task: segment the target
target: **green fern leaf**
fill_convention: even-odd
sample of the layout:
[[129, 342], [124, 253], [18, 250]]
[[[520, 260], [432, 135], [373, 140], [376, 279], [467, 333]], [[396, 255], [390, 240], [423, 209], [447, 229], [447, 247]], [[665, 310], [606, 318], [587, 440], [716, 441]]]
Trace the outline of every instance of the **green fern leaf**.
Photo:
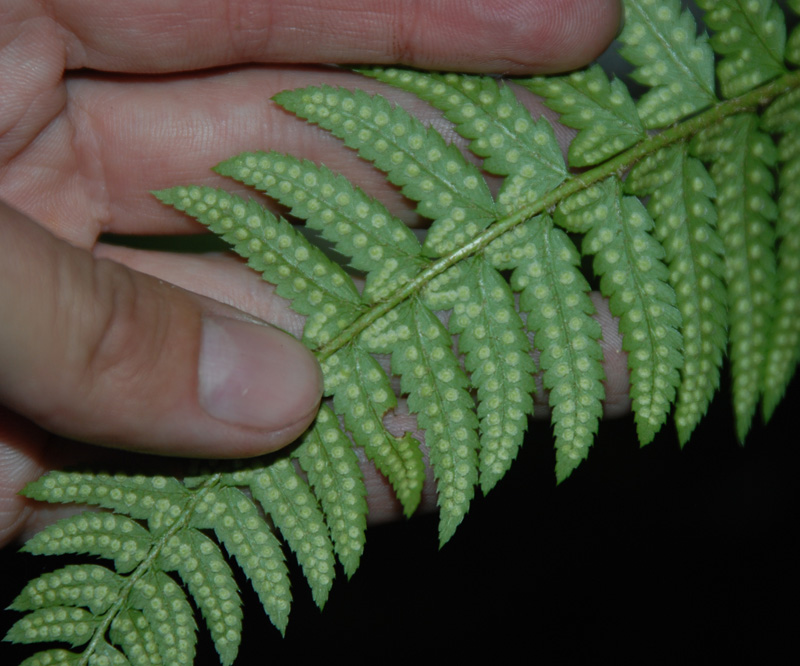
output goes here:
[[546, 119], [534, 120], [528, 111], [517, 99], [508, 85], [502, 85], [494, 78], [451, 74], [443, 75], [405, 70], [374, 68], [360, 71], [367, 75], [394, 86], [414, 93], [445, 113], [446, 118], [454, 123], [456, 131], [470, 142], [469, 149], [483, 159], [482, 168], [490, 173], [507, 176], [497, 197], [498, 209], [507, 214], [522, 203], [534, 201], [561, 183], [567, 175], [561, 152], [550, 125]]
[[170, 576], [162, 572], [146, 572], [138, 579], [133, 584], [129, 602], [133, 608], [140, 611], [152, 631], [159, 654], [165, 664], [190, 665], [194, 662], [196, 638], [196, 628], [191, 607], [183, 591]]
[[557, 207], [553, 218], [555, 223], [570, 233], [583, 234], [591, 230], [595, 224], [595, 218], [594, 209], [596, 205], [603, 205], [601, 200], [607, 197], [607, 189], [601, 184], [594, 184], [561, 201]]
[[492, 241], [484, 251], [484, 256], [491, 265], [501, 271], [513, 269], [524, 258], [531, 258], [534, 252], [534, 247], [530, 242], [534, 232], [534, 227], [527, 222], [515, 227]]
[[388, 175], [389, 181], [400, 187], [404, 195], [419, 203], [416, 212], [434, 221], [424, 246], [427, 253], [436, 256], [450, 252], [466, 242], [495, 219], [494, 203], [485, 181], [475, 166], [467, 162], [455, 146], [446, 144], [439, 133], [426, 128], [403, 109], [393, 106], [381, 96], [370, 96], [360, 91], [350, 91], [323, 86], [284, 92], [274, 97], [275, 101], [293, 113], [328, 130]]
[[[786, 48], [784, 56], [786, 61], [795, 65], [800, 64], [800, 25], [795, 25], [787, 41]], [[796, 15], [800, 15], [800, 6], [796, 0], [788, 0], [788, 4]]]
[[[235, 660], [241, 638], [242, 610], [236, 581], [218, 545], [197, 529], [183, 529], [170, 537], [160, 555], [159, 563], [164, 571], [176, 571], [198, 606], [207, 626], [223, 666], [229, 666]], [[132, 632], [138, 626], [134, 618], [130, 618]], [[125, 653], [131, 655], [131, 648], [126, 648]]]
[[125, 609], [114, 618], [110, 628], [110, 638], [117, 645], [121, 646], [124, 652], [129, 658], [133, 666], [159, 666], [165, 663], [162, 659], [159, 652], [155, 634], [142, 612], [134, 609]]
[[619, 39], [625, 45], [619, 53], [637, 67], [632, 75], [635, 80], [652, 88], [636, 104], [643, 124], [648, 129], [664, 127], [712, 104], [716, 98], [714, 91], [714, 61], [713, 54], [704, 36], [697, 37], [694, 19], [687, 9], [681, 12], [681, 3], [677, 0], [625, 0], [625, 26]]
[[550, 392], [550, 402], [556, 439], [556, 475], [559, 482], [564, 480], [587, 455], [601, 415], [604, 392], [601, 382], [605, 377], [601, 365], [602, 353], [598, 341], [601, 336], [599, 324], [591, 316], [595, 310], [588, 297], [588, 284], [578, 270], [580, 258], [573, 244], [563, 232], [553, 227], [548, 217], [532, 221], [536, 226], [531, 242], [535, 248], [535, 254], [520, 264], [512, 276], [513, 288], [522, 292], [520, 306], [527, 314], [529, 327], [534, 333], [534, 344], [541, 352], [540, 363], [544, 373], [544, 385]]
[[449, 323], [450, 332], [459, 335], [459, 351], [464, 355], [466, 368], [470, 374], [472, 384], [477, 387], [478, 408], [477, 412], [480, 422], [479, 476], [484, 495], [490, 491], [510, 467], [522, 443], [529, 415], [533, 414], [534, 366], [529, 342], [515, 305], [513, 293], [505, 279], [485, 260], [477, 259], [464, 269], [469, 277], [458, 290], [458, 300], [455, 304]]
[[783, 63], [786, 38], [784, 16], [780, 8], [771, 0], [749, 0], [745, 3], [738, 0], [698, 0], [697, 4], [705, 10], [704, 22], [715, 31], [710, 43], [715, 51], [723, 56], [717, 68], [718, 77], [722, 93], [726, 98], [735, 97], [786, 72]]
[[586, 70], [580, 71], [564, 77], [539, 77], [519, 82], [536, 94], [545, 97], [547, 106], [561, 114], [561, 122], [580, 131], [569, 145], [569, 166], [582, 167], [598, 164], [621, 152], [643, 138], [645, 133], [635, 105], [625, 84], [617, 78], [610, 82], [600, 66], [595, 65]]
[[769, 170], [776, 162], [776, 149], [769, 136], [758, 130], [759, 120], [754, 114], [741, 114], [728, 118], [717, 126], [698, 135], [691, 146], [695, 154], [712, 162], [710, 173], [716, 184], [719, 231], [725, 246], [730, 328], [730, 352], [732, 367], [734, 407], [739, 440], [744, 441], [763, 390], [763, 370], [768, 354], [767, 350], [774, 298], [775, 263], [773, 223], [778, 212], [772, 197], [774, 179]]
[[[627, 21], [620, 41], [646, 94], [635, 104], [623, 83], [592, 67], [572, 75], [519, 80], [515, 83], [537, 92], [577, 131], [566, 168], [550, 122], [532, 117], [515, 96], [516, 84], [488, 77], [375, 68], [364, 73], [425, 99], [444, 113], [480, 163], [380, 96], [326, 86], [283, 92], [275, 98], [283, 107], [333, 133], [386, 175], [433, 224], [423, 244], [381, 203], [324, 166], [274, 152], [247, 152], [219, 164], [217, 172], [263, 192], [322, 236], [367, 282], [362, 292], [343, 269], [290, 224], [258, 204], [209, 187], [181, 186], [155, 193], [164, 202], [189, 214], [226, 240], [307, 319], [302, 341], [321, 362], [327, 400], [310, 429], [285, 455], [205, 464], [180, 480], [159, 476], [55, 471], [26, 488], [26, 496], [51, 503], [83, 503], [115, 512], [85, 512], [49, 526], [27, 544], [28, 553], [102, 556], [115, 566], [75, 565], [41, 576], [27, 585], [12, 606], [24, 614], [5, 638], [22, 642], [62, 641], [77, 648], [37, 651], [25, 664], [190, 664], [195, 648], [194, 607], [203, 618], [223, 666], [236, 661], [243, 612], [230, 564], [234, 559], [250, 580], [271, 622], [284, 633], [292, 601], [280, 537], [295, 553], [320, 607], [328, 597], [337, 556], [348, 578], [355, 572], [365, 545], [366, 491], [355, 447], [361, 447], [390, 482], [408, 516], [419, 506], [424, 477], [423, 454], [411, 432], [388, 432], [383, 419], [405, 397], [429, 448], [440, 508], [439, 541], [444, 545], [466, 514], [478, 482], [486, 494], [507, 471], [522, 442], [532, 402], [535, 347], [552, 409], [557, 479], [562, 482], [587, 455], [600, 419], [603, 393], [599, 330], [584, 274], [590, 260], [619, 323], [631, 375], [631, 396], [640, 442], [650, 442], [674, 406], [679, 442], [684, 445], [717, 389], [725, 346], [730, 350], [737, 432], [743, 440], [759, 402], [768, 419], [800, 360], [800, 76], [800, 27], [785, 40], [785, 21], [776, 1], [703, 0], [712, 37], [698, 36], [691, 14], [676, 0], [623, 0]], [[715, 79], [713, 46], [720, 57]], [[799, 15], [800, 0], [787, 3]]]
[[148, 519], [151, 531], [159, 532], [165, 530], [181, 513], [190, 496], [189, 491], [176, 479], [163, 476], [137, 476], [54, 471], [27, 486], [22, 493], [35, 500], [62, 503], [66, 502], [101, 506], [140, 519]]
[[420, 292], [422, 302], [430, 309], [435, 312], [440, 312], [453, 309], [463, 296], [465, 288], [462, 283], [469, 278], [470, 274], [468, 269], [472, 266], [471, 262], [458, 262], [430, 280]]
[[[304, 339], [314, 343], [325, 343], [359, 315], [363, 309], [360, 296], [351, 278], [284, 220], [277, 218], [253, 201], [245, 201], [222, 190], [196, 187], [186, 188], [179, 187], [153, 193], [159, 200], [191, 215], [232, 244], [236, 252], [248, 260], [248, 264], [277, 287], [277, 293], [292, 302], [292, 307], [301, 314], [310, 315], [304, 331]], [[329, 276], [323, 283], [320, 278]]]
[[656, 222], [656, 236], [665, 248], [670, 272], [670, 282], [676, 291], [678, 307], [681, 314], [684, 358], [674, 417], [681, 445], [685, 444], [697, 424], [705, 413], [719, 385], [721, 368], [726, 341], [727, 314], [725, 288], [722, 280], [724, 271], [722, 243], [716, 231], [716, 212], [711, 202], [715, 195], [714, 185], [701, 162], [688, 156], [688, 148], [685, 143], [669, 147], [643, 160], [634, 168], [625, 182], [626, 191], [642, 196], [649, 196], [648, 209]]
[[305, 481], [298, 475], [289, 459], [281, 458], [270, 465], [261, 467], [253, 472], [248, 484], [252, 495], [270, 516], [289, 546], [295, 553], [311, 588], [314, 600], [320, 608], [324, 607], [333, 581], [335, 564], [333, 556], [333, 549], [323, 517], [316, 500]]
[[85, 663], [80, 655], [61, 649], [56, 649], [39, 652], [24, 660], [20, 666], [72, 666], [87, 663], [91, 666], [130, 666], [130, 662], [117, 650], [104, 641], [98, 641], [91, 656]]
[[80, 655], [63, 649], [53, 649], [39, 652], [24, 660], [19, 666], [72, 666], [79, 663]]
[[77, 663], [81, 656], [68, 650], [56, 649], [52, 650], [44, 650], [29, 657], [19, 665], [21, 666], [72, 666]]
[[623, 334], [623, 347], [628, 353], [628, 364], [631, 371], [631, 396], [639, 438], [642, 445], [649, 443], [666, 419], [679, 381], [678, 370], [682, 362], [680, 334], [677, 329], [680, 324], [680, 314], [675, 306], [675, 293], [666, 281], [668, 273], [662, 261], [664, 250], [650, 234], [654, 222], [637, 198], [621, 196], [620, 183], [612, 178], [603, 185], [604, 196], [587, 212], [593, 216], [595, 224], [584, 240], [584, 252], [595, 255], [594, 270], [601, 277], [601, 290], [610, 300], [611, 313], [620, 318], [620, 330]]
[[128, 573], [145, 559], [153, 543], [153, 538], [149, 531], [127, 516], [90, 511], [62, 519], [46, 527], [25, 543], [22, 551], [34, 554], [56, 555], [67, 554], [86, 554], [100, 556], [114, 561], [115, 570], [121, 573]]
[[[800, 359], [800, 117], [792, 113], [795, 122], [784, 128], [786, 132], [778, 144], [778, 157], [780, 164], [779, 184], [781, 192], [778, 202], [778, 215], [776, 233], [778, 245], [774, 317], [768, 348], [765, 375], [763, 410], [765, 421], [769, 419], [780, 401]], [[786, 115], [781, 113], [779, 119], [770, 113], [771, 106], [763, 118], [766, 129], [777, 130], [774, 125], [786, 123]]]
[[363, 447], [367, 456], [390, 482], [407, 516], [413, 514], [420, 502], [425, 473], [425, 467], [419, 442], [407, 433], [400, 437], [394, 436], [383, 428], [383, 416], [398, 404], [386, 374], [374, 358], [359, 347], [353, 346], [341, 350], [326, 363], [326, 390], [333, 396], [336, 411], [344, 416], [345, 424], [357, 445]]
[[[352, 576], [358, 565], [365, 544], [366, 514], [365, 489], [357, 458], [347, 437], [340, 429], [336, 416], [327, 406], [322, 405], [312, 429], [307, 432], [294, 452], [314, 491], [319, 500], [329, 526], [336, 553], [348, 577]], [[333, 363], [335, 356], [328, 359], [328, 365]]]
[[67, 566], [54, 572], [48, 573], [30, 581], [8, 608], [24, 612], [55, 606], [66, 606], [85, 607], [95, 616], [103, 615], [119, 597], [123, 582], [121, 577], [107, 568], [97, 565], [83, 564]]
[[762, 124], [762, 129], [769, 133], [778, 134], [793, 133], [800, 124], [800, 90], [795, 89], [778, 96], [769, 106], [764, 112], [761, 118]]
[[91, 656], [88, 661], [89, 666], [132, 666], [124, 654], [106, 642], [101, 640], [95, 646]]
[[418, 240], [404, 223], [390, 214], [383, 205], [326, 168], [307, 161], [273, 152], [269, 153], [244, 153], [217, 166], [215, 171], [264, 192], [291, 209], [292, 215], [306, 220], [309, 227], [321, 231], [324, 238], [332, 242], [341, 253], [350, 258], [350, 265], [354, 268], [368, 273], [363, 295], [366, 300], [372, 302], [382, 299], [393, 289], [411, 279], [422, 268], [423, 262], [417, 258], [421, 250]]
[[[362, 339], [371, 351], [381, 353], [389, 345], [393, 345], [392, 370], [401, 377], [401, 389], [408, 394], [409, 409], [416, 414], [419, 425], [433, 436], [429, 442], [431, 459], [437, 483], [440, 512], [439, 537], [441, 546], [451, 537], [464, 516], [473, 496], [478, 474], [477, 451], [478, 447], [477, 422], [474, 411], [474, 402], [467, 389], [468, 381], [453, 351], [450, 335], [433, 313], [417, 299], [394, 310], [363, 333]], [[385, 332], [389, 325], [393, 329], [391, 333]]]
[[82, 645], [89, 641], [99, 625], [101, 620], [85, 608], [65, 606], [53, 606], [35, 610], [25, 615], [13, 625], [6, 635], [5, 640], [15, 643], [63, 642], [75, 647]]
[[291, 601], [288, 573], [279, 542], [250, 499], [239, 490], [231, 487], [223, 487], [206, 493], [201, 504], [197, 506], [193, 521], [198, 529], [213, 529], [229, 554], [233, 556], [254, 587], [268, 616], [273, 624], [281, 633], [285, 632]]

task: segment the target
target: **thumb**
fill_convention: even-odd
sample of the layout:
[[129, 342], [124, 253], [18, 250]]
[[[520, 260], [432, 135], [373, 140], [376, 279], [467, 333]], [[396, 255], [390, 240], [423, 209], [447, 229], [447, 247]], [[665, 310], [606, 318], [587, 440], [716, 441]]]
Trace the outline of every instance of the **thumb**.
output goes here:
[[302, 433], [315, 416], [321, 395], [321, 374], [312, 353], [287, 334], [238, 311], [68, 245], [16, 211], [0, 204], [0, 314], [0, 402], [48, 431], [74, 439], [152, 453], [204, 457], [232, 457], [258, 455], [285, 445]]

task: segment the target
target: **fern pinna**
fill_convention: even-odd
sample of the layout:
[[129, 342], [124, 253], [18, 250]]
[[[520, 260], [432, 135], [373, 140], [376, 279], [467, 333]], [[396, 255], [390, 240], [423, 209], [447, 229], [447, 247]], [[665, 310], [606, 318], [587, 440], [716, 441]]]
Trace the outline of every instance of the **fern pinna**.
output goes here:
[[[72, 646], [37, 652], [25, 664], [188, 664], [193, 661], [196, 630], [190, 595], [225, 665], [236, 660], [243, 611], [230, 563], [232, 558], [250, 580], [274, 626], [285, 630], [291, 593], [283, 553], [274, 526], [299, 560], [318, 606], [324, 605], [339, 561], [348, 577], [356, 570], [365, 540], [365, 491], [353, 445], [362, 448], [391, 483], [408, 516], [419, 504], [425, 469], [419, 441], [387, 431], [382, 419], [402, 395], [423, 430], [437, 484], [441, 545], [450, 538], [468, 510], [477, 483], [488, 493], [517, 456], [533, 406], [534, 373], [540, 370], [552, 410], [557, 477], [560, 482], [587, 456], [600, 420], [604, 395], [600, 330], [581, 265], [586, 256], [620, 324], [630, 371], [632, 404], [640, 442], [649, 443], [673, 410], [679, 441], [686, 443], [717, 389], [724, 356], [730, 354], [737, 432], [743, 441], [759, 404], [769, 419], [794, 371], [800, 350], [800, 77], [800, 28], [787, 33], [784, 13], [772, 0], [700, 0], [712, 37], [702, 36], [678, 0], [628, 0], [620, 50], [645, 92], [635, 101], [625, 84], [596, 66], [565, 76], [514, 80], [538, 95], [576, 132], [565, 161], [548, 120], [531, 116], [509, 84], [487, 77], [377, 68], [362, 69], [365, 75], [413, 93], [443, 112], [480, 162], [480, 169], [443, 137], [379, 95], [325, 86], [282, 92], [274, 101], [298, 117], [327, 129], [386, 175], [431, 223], [423, 244], [379, 202], [324, 166], [275, 152], [243, 153], [215, 167], [217, 172], [267, 194], [327, 240], [366, 280], [360, 291], [347, 273], [293, 226], [256, 203], [218, 189], [185, 185], [155, 193], [158, 198], [200, 221], [222, 237], [307, 318], [303, 339], [322, 364], [328, 401], [313, 426], [288, 453], [236, 464], [225, 463], [192, 478], [110, 475], [87, 471], [50, 473], [24, 491], [38, 501], [88, 503], [111, 511], [73, 515], [43, 530], [24, 547], [29, 553], [97, 555], [114, 565], [73, 564], [30, 581], [11, 607], [24, 613], [6, 639], [32, 643], [55, 641]], [[400, 387], [398, 396], [377, 355], [387, 355]], [[482, 172], [503, 177], [499, 191], [492, 195]], [[800, 2], [793, 0], [790, 24], [797, 24]]]

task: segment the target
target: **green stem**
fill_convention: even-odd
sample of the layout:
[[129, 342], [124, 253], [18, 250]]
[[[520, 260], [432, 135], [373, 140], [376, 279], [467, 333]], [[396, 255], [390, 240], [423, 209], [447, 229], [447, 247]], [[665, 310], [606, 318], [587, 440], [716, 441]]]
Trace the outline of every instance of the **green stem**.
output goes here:
[[502, 218], [454, 252], [432, 263], [413, 279], [399, 288], [388, 297], [353, 322], [334, 338], [314, 351], [319, 361], [324, 361], [352, 340], [381, 317], [418, 292], [434, 278], [462, 260], [481, 252], [494, 240], [529, 219], [555, 206], [572, 195], [615, 174], [622, 174], [644, 157], [672, 144], [688, 139], [704, 129], [719, 123], [726, 117], [767, 104], [779, 95], [800, 86], [800, 71], [794, 71], [736, 98], [721, 102], [701, 113], [657, 134], [649, 136], [632, 147], [600, 165], [579, 175], [575, 175], [545, 196], [521, 208], [511, 215]]

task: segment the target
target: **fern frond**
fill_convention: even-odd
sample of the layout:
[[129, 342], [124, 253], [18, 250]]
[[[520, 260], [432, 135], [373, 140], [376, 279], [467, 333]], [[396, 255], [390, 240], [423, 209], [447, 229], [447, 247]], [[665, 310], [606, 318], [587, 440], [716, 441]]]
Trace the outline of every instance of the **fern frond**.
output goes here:
[[223, 190], [195, 187], [185, 188], [179, 187], [153, 193], [159, 200], [191, 215], [208, 225], [210, 229], [232, 244], [236, 252], [246, 259], [251, 267], [276, 286], [277, 293], [292, 302], [292, 306], [297, 312], [310, 316], [304, 331], [304, 340], [319, 344], [331, 339], [363, 311], [360, 296], [352, 280], [341, 267], [335, 264], [284, 220], [277, 218], [254, 201], [246, 201]]
[[197, 506], [192, 522], [198, 529], [213, 529], [229, 554], [234, 557], [257, 593], [266, 612], [274, 626], [283, 634], [287, 625], [291, 599], [289, 579], [280, 543], [259, 513], [253, 501], [236, 487], [222, 487], [207, 491], [201, 504]]
[[253, 497], [271, 517], [290, 548], [295, 552], [310, 586], [315, 603], [322, 609], [326, 601], [333, 581], [334, 569], [333, 547], [323, 517], [316, 500], [305, 481], [298, 474], [288, 458], [282, 458], [267, 466], [262, 466], [252, 471], [247, 484]]
[[[535, 349], [552, 410], [557, 480], [562, 481], [587, 457], [600, 421], [604, 396], [600, 338], [585, 269], [590, 260], [620, 328], [628, 358], [634, 416], [641, 444], [651, 441], [673, 407], [679, 442], [685, 444], [717, 390], [724, 351], [729, 348], [737, 432], [743, 440], [760, 400], [765, 418], [774, 411], [800, 359], [800, 70], [800, 27], [785, 40], [785, 19], [776, 1], [701, 0], [713, 36], [698, 35], [693, 18], [678, 0], [623, 0], [627, 14], [621, 48], [647, 92], [635, 103], [625, 85], [595, 66], [571, 75], [502, 82], [491, 77], [372, 68], [363, 73], [415, 95], [441, 110], [468, 144], [469, 156], [380, 95], [325, 86], [282, 92], [274, 99], [287, 110], [331, 132], [379, 170], [433, 223], [423, 244], [380, 202], [325, 166], [275, 152], [247, 152], [218, 164], [216, 172], [261, 191], [322, 236], [366, 281], [362, 292], [345, 270], [290, 224], [259, 204], [210, 187], [180, 186], [154, 193], [161, 201], [194, 217], [223, 238], [306, 319], [303, 342], [320, 360], [327, 398], [312, 426], [286, 453], [244, 462], [209, 463], [181, 480], [160, 476], [55, 471], [27, 487], [26, 496], [51, 503], [82, 503], [110, 511], [78, 514], [46, 528], [24, 547], [29, 553], [90, 555], [107, 563], [69, 566], [33, 580], [11, 606], [23, 614], [6, 639], [20, 642], [61, 641], [72, 648], [38, 651], [25, 664], [190, 664], [195, 647], [194, 607], [203, 619], [223, 666], [232, 666], [238, 654], [243, 616], [232, 560], [251, 582], [271, 622], [284, 633], [292, 599], [281, 539], [295, 553], [318, 606], [325, 605], [338, 559], [349, 578], [357, 569], [366, 542], [366, 490], [355, 448], [361, 447], [392, 486], [407, 516], [419, 506], [425, 474], [422, 448], [411, 432], [389, 432], [383, 420], [404, 398], [424, 435], [437, 485], [440, 545], [449, 540], [467, 512], [478, 482], [486, 494], [504, 475], [520, 448], [533, 403]], [[533, 116], [515, 96], [516, 84], [536, 93], [578, 133], [569, 148], [568, 170], [550, 122]], [[789, 8], [800, 15], [800, 0], [788, 0]]]
[[273, 152], [269, 153], [244, 153], [215, 167], [215, 171], [266, 193], [290, 209], [293, 216], [306, 220], [308, 227], [321, 231], [323, 237], [332, 242], [338, 251], [350, 258], [351, 267], [367, 273], [366, 284], [363, 295], [367, 301], [374, 302], [383, 298], [393, 289], [409, 280], [421, 269], [423, 262], [418, 258], [421, 248], [415, 236], [404, 223], [390, 214], [383, 205], [326, 168], [307, 161]]
[[584, 252], [595, 255], [594, 270], [601, 278], [601, 292], [610, 299], [610, 311], [620, 318], [620, 330], [623, 334], [623, 347], [628, 353], [628, 365], [631, 371], [631, 395], [639, 439], [643, 445], [649, 443], [666, 419], [679, 381], [678, 370], [682, 361], [682, 341], [678, 329], [681, 319], [675, 303], [675, 294], [667, 282], [668, 271], [662, 262], [664, 250], [650, 234], [654, 222], [637, 198], [622, 196], [620, 182], [611, 178], [600, 187], [603, 194], [584, 214], [592, 217], [595, 224], [582, 243]]
[[710, 42], [715, 51], [723, 56], [717, 67], [718, 78], [723, 96], [730, 99], [785, 73], [784, 52], [786, 38], [784, 16], [779, 6], [771, 0], [750, 0], [743, 2], [736, 0], [698, 0], [697, 5], [706, 10], [704, 22], [715, 31]]
[[716, 98], [714, 80], [714, 58], [705, 36], [697, 37], [695, 21], [688, 10], [681, 11], [680, 0], [627, 0], [625, 4], [625, 26], [619, 39], [624, 44], [619, 53], [636, 67], [632, 75], [637, 82], [653, 88], [641, 97], [637, 104], [638, 113], [645, 127], [649, 129], [665, 127], [677, 120], [713, 104]]
[[[785, 60], [790, 63], [796, 65], [800, 64], [800, 25], [795, 25], [787, 41], [785, 52]], [[793, 11], [796, 15], [800, 15], [800, 4], [795, 0], [788, 0], [787, 4]]]
[[375, 359], [357, 345], [340, 350], [329, 360], [325, 367], [337, 369], [326, 374], [326, 389], [333, 397], [337, 412], [344, 416], [345, 424], [357, 445], [362, 446], [367, 456], [386, 477], [391, 484], [407, 516], [412, 515], [420, 502], [425, 473], [425, 467], [419, 442], [407, 433], [400, 437], [394, 436], [383, 427], [383, 416], [398, 405], [387, 375]]
[[92, 636], [100, 621], [94, 614], [82, 608], [65, 606], [55, 606], [36, 610], [27, 614], [13, 625], [6, 636], [8, 640], [18, 643], [63, 642], [75, 647], [85, 644]]
[[[223, 665], [233, 664], [240, 643], [242, 611], [235, 579], [218, 545], [198, 529], [213, 530], [229, 552], [238, 559], [279, 629], [285, 626], [289, 605], [288, 580], [279, 543], [253, 504], [238, 488], [222, 486], [223, 481], [246, 486], [245, 480], [234, 473], [212, 475], [199, 483], [183, 484], [170, 477], [137, 475], [53, 472], [27, 488], [28, 496], [49, 501], [74, 501], [111, 508], [129, 515], [86, 512], [63, 519], [42, 531], [26, 547], [33, 553], [87, 553], [114, 560], [118, 573], [93, 565], [70, 566], [33, 582], [14, 602], [20, 610], [31, 609], [8, 639], [20, 642], [36, 628], [38, 640], [59, 640], [49, 628], [49, 615], [36, 613], [36, 604], [52, 608], [59, 599], [81, 630], [71, 629], [72, 646], [86, 645], [84, 654], [77, 657], [93, 663], [104, 654], [126, 658], [113, 647], [104, 648], [106, 635], [132, 663], [192, 664], [196, 634], [193, 612], [181, 587], [165, 572], [176, 571], [203, 615]], [[288, 539], [303, 553], [307, 544], [298, 545], [292, 534]], [[269, 507], [281, 518], [281, 506]], [[56, 653], [68, 661], [74, 653]], [[312, 578], [307, 559], [300, 558]], [[269, 472], [280, 473], [280, 464]], [[330, 556], [325, 563], [332, 568]]]
[[765, 421], [769, 420], [782, 397], [800, 359], [800, 121], [796, 123], [781, 139], [778, 145], [778, 158], [780, 165], [779, 183], [781, 192], [778, 202], [778, 214], [776, 232], [778, 247], [774, 316], [766, 359], [763, 411]]
[[540, 364], [544, 373], [544, 385], [550, 392], [549, 398], [556, 437], [556, 475], [559, 482], [564, 480], [588, 454], [602, 411], [603, 388], [601, 382], [605, 377], [601, 366], [602, 354], [598, 341], [601, 336], [600, 325], [590, 316], [595, 312], [588, 295], [588, 284], [577, 268], [581, 259], [573, 244], [563, 232], [553, 227], [548, 217], [531, 221], [535, 227], [531, 239], [535, 252], [531, 258], [523, 260], [512, 276], [512, 286], [521, 292], [520, 306], [527, 314], [528, 327], [534, 332], [534, 344], [541, 351]]
[[[306, 474], [325, 515], [337, 555], [348, 578], [356, 571], [364, 547], [367, 509], [365, 499], [366, 491], [356, 455], [347, 436], [341, 430], [335, 415], [327, 406], [322, 405], [313, 426], [303, 437], [301, 442], [294, 452], [302, 469]], [[327, 361], [331, 365], [336, 356]]]
[[38, 609], [27, 614], [13, 625], [7, 635], [8, 640], [18, 643], [63, 642], [75, 647], [85, 644], [92, 636], [100, 621], [94, 614], [87, 610], [79, 607], [61, 606]]
[[607, 76], [597, 64], [585, 70], [562, 77], [540, 77], [520, 81], [521, 85], [544, 97], [549, 108], [560, 113], [561, 122], [580, 131], [569, 145], [569, 166], [582, 167], [598, 164], [630, 147], [645, 136], [645, 131], [633, 100], [625, 84], [620, 79], [614, 79], [609, 83]]
[[437, 483], [440, 512], [439, 537], [441, 546], [450, 538], [468, 510], [478, 475], [477, 451], [478, 447], [477, 426], [473, 400], [467, 389], [468, 381], [454, 354], [450, 335], [436, 316], [417, 298], [380, 319], [363, 333], [362, 340], [371, 351], [379, 353], [392, 346], [392, 370], [401, 377], [401, 388], [408, 396], [409, 409], [416, 414], [419, 425], [432, 436], [429, 441], [430, 457]]
[[[165, 572], [176, 571], [198, 606], [203, 617], [223, 666], [229, 666], [235, 660], [241, 639], [242, 617], [242, 605], [233, 573], [218, 545], [199, 530], [188, 528], [175, 533], [167, 542], [159, 557], [159, 563]], [[130, 630], [139, 636], [143, 630], [140, 626], [141, 621], [129, 617]], [[128, 647], [126, 655], [132, 651]], [[136, 641], [144, 639], [140, 636]]]
[[469, 148], [474, 154], [483, 159], [482, 168], [490, 173], [507, 176], [497, 197], [497, 203], [501, 212], [508, 213], [521, 204], [534, 201], [560, 184], [567, 175], [560, 148], [547, 119], [534, 120], [507, 84], [501, 84], [494, 78], [451, 74], [445, 75], [405, 70], [373, 68], [360, 71], [366, 75], [415, 94], [443, 112], [459, 134], [470, 141]]
[[706, 412], [720, 381], [720, 373], [726, 341], [727, 314], [725, 288], [723, 282], [723, 245], [716, 231], [716, 212], [711, 201], [715, 196], [715, 188], [703, 164], [688, 155], [688, 145], [681, 143], [658, 152], [638, 163], [625, 182], [626, 191], [641, 196], [649, 196], [648, 209], [655, 221], [656, 236], [665, 248], [670, 273], [669, 280], [676, 292], [678, 308], [681, 314], [684, 358], [674, 416], [681, 445], [685, 444], [694, 428]]
[[[72, 666], [78, 663], [81, 655], [62, 649], [52, 649], [38, 652], [23, 661], [20, 666]], [[127, 666], [123, 661], [122, 666]]]
[[[180, 516], [190, 497], [189, 491], [173, 477], [115, 474], [71, 472], [54, 471], [25, 487], [23, 494], [32, 499], [54, 503], [75, 503], [99, 506], [140, 519], [147, 519], [150, 530], [157, 533], [163, 531]], [[101, 527], [106, 530], [106, 522]]]
[[494, 203], [486, 183], [475, 166], [467, 162], [455, 146], [447, 144], [439, 133], [427, 128], [400, 107], [394, 107], [381, 96], [323, 86], [284, 92], [275, 96], [275, 101], [297, 115], [328, 130], [388, 175], [388, 180], [399, 187], [409, 199], [418, 202], [417, 213], [434, 221], [424, 245], [427, 254], [440, 256], [462, 245], [495, 220]]
[[110, 666], [128, 666], [129, 662], [126, 658], [124, 654], [105, 641], [99, 641], [94, 651], [95, 656], [90, 662], [93, 666], [96, 664], [107, 664]]
[[152, 634], [163, 663], [179, 666], [192, 664], [194, 660], [196, 641], [196, 627], [191, 607], [183, 591], [170, 576], [162, 572], [147, 572], [133, 582], [132, 589], [127, 601], [133, 609], [140, 611]]
[[160, 666], [164, 663], [158, 650], [155, 634], [141, 611], [133, 609], [126, 609], [119, 613], [111, 625], [109, 635], [114, 644], [121, 646], [125, 655], [129, 656], [131, 666]]
[[468, 277], [458, 289], [457, 298], [449, 322], [450, 331], [459, 336], [459, 350], [464, 356], [465, 367], [470, 374], [472, 384], [477, 387], [477, 414], [480, 420], [480, 441], [479, 470], [481, 486], [484, 494], [489, 492], [510, 467], [522, 443], [528, 418], [533, 413], [534, 367], [530, 346], [522, 321], [516, 309], [513, 294], [506, 280], [485, 260], [477, 259], [464, 268]]
[[[24, 660], [20, 666], [72, 666], [81, 664], [81, 656], [63, 649], [54, 649], [39, 652]], [[132, 666], [123, 654], [104, 641], [98, 641], [93, 652], [94, 657], [89, 663], [93, 666], [99, 665], [108, 666]], [[134, 666], [138, 666], [139, 662], [134, 662]]]
[[554, 222], [568, 232], [578, 234], [584, 234], [593, 228], [595, 223], [594, 210], [596, 205], [603, 205], [601, 201], [609, 195], [605, 183], [599, 183], [583, 189], [561, 201], [555, 211]]
[[732, 367], [734, 405], [739, 440], [744, 441], [763, 390], [763, 372], [766, 359], [774, 296], [775, 264], [773, 223], [777, 214], [777, 208], [772, 198], [774, 180], [769, 168], [776, 162], [776, 149], [769, 136], [759, 131], [759, 119], [753, 114], [742, 114], [728, 118], [719, 125], [698, 135], [691, 146], [697, 157], [711, 161], [711, 175], [716, 184], [719, 231], [725, 246], [726, 280], [728, 287], [730, 352]]
[[87, 511], [61, 520], [46, 527], [27, 541], [21, 550], [34, 554], [54, 555], [73, 554], [85, 554], [105, 557], [114, 561], [115, 570], [120, 573], [129, 573], [144, 560], [153, 544], [153, 537], [150, 532], [135, 521], [124, 515], [102, 513]]
[[104, 614], [118, 598], [124, 581], [122, 577], [103, 566], [88, 564], [67, 566], [54, 572], [46, 573], [30, 581], [8, 608], [21, 611], [37, 610], [51, 606], [76, 606], [85, 607], [95, 616]]

